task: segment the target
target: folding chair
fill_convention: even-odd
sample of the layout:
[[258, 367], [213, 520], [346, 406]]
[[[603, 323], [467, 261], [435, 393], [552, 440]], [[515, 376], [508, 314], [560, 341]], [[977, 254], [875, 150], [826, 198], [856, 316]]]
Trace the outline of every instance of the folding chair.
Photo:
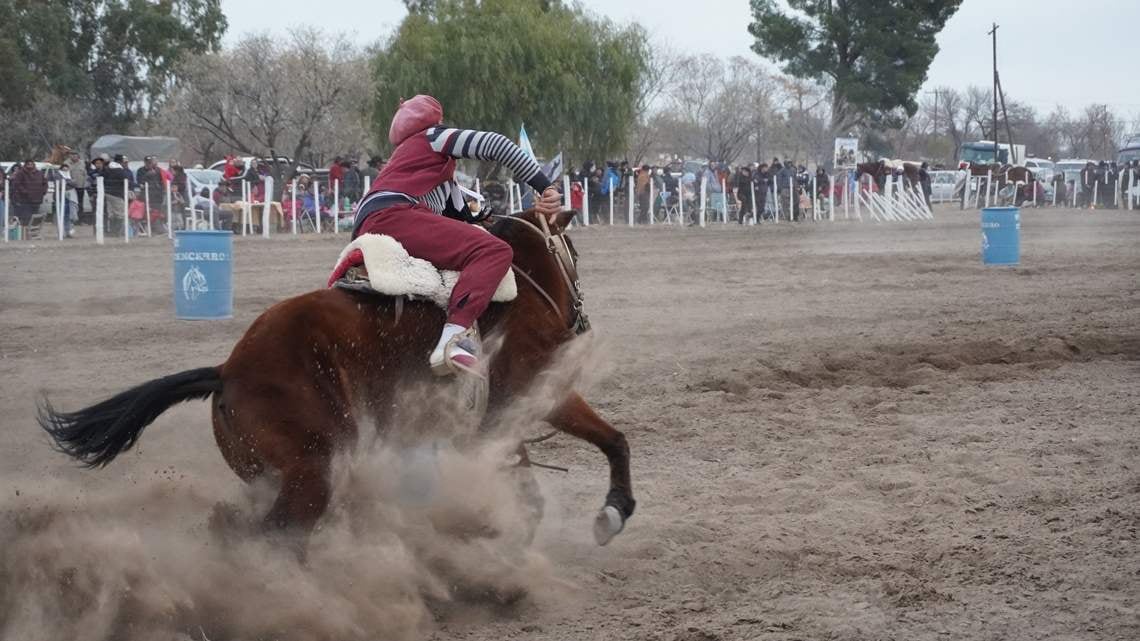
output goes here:
[[316, 232], [315, 214], [311, 208], [306, 207], [302, 207], [299, 219], [298, 220], [299, 229], [302, 233], [306, 231], [306, 224], [309, 232]]
[[44, 214], [37, 212], [30, 217], [28, 224], [24, 226], [23, 234], [25, 240], [43, 240], [43, 235], [42, 226], [45, 218]]

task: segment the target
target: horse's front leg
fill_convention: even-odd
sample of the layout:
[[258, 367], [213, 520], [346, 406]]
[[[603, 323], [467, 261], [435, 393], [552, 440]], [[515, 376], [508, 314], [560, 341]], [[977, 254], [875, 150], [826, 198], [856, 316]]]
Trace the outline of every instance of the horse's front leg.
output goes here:
[[629, 449], [625, 436], [605, 421], [577, 393], [573, 393], [547, 417], [547, 421], [561, 431], [584, 440], [598, 447], [607, 458], [610, 466], [610, 488], [603, 507], [594, 520], [594, 534], [598, 545], [605, 545], [624, 528], [626, 520], [632, 516], [636, 503], [632, 495], [629, 462], [630, 458]]

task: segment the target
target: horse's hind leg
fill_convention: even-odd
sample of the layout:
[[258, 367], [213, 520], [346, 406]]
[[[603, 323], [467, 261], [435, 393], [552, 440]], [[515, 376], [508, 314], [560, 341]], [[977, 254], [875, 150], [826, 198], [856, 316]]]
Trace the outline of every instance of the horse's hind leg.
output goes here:
[[559, 430], [587, 441], [599, 448], [608, 460], [611, 472], [610, 488], [603, 507], [595, 519], [594, 528], [595, 539], [599, 545], [605, 545], [624, 528], [625, 521], [633, 514], [636, 504], [632, 494], [629, 465], [630, 453], [625, 436], [601, 418], [577, 393], [572, 394], [547, 417], [547, 421]]
[[222, 399], [220, 395], [215, 395], [212, 404], [212, 417], [215, 439], [223, 458], [230, 467], [243, 481], [250, 483], [260, 476], [264, 471], [264, 464], [261, 459], [257, 457], [249, 443], [246, 443], [242, 436], [234, 431], [227, 414], [233, 412]]
[[278, 496], [263, 522], [264, 529], [272, 531], [290, 530], [298, 534], [307, 535], [328, 507], [331, 494], [330, 464], [332, 457], [333, 429], [314, 429], [308, 426], [336, 425], [333, 411], [323, 411], [320, 396], [290, 393], [262, 385], [255, 390], [245, 389], [240, 382], [230, 382], [215, 410], [215, 429], [220, 449], [228, 464], [245, 480], [250, 481], [269, 469], [276, 471], [280, 484]]
[[273, 506], [265, 518], [265, 525], [270, 528], [285, 530], [293, 530], [307, 535], [313, 528], [328, 506], [331, 494], [329, 459], [323, 456], [315, 456], [300, 461], [282, 472], [280, 493]]

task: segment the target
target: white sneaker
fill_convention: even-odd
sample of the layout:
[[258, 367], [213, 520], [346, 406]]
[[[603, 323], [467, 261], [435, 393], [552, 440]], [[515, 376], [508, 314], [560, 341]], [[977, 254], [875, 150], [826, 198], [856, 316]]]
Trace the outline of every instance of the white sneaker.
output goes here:
[[429, 357], [429, 364], [433, 373], [437, 376], [448, 376], [458, 372], [484, 377], [480, 367], [478, 355], [481, 351], [476, 332], [472, 329], [449, 323], [445, 325], [438, 344]]

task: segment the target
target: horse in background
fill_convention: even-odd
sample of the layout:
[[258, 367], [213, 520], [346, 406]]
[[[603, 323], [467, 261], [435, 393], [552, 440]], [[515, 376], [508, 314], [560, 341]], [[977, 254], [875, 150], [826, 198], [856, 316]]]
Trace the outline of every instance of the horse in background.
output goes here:
[[897, 173], [903, 177], [907, 188], [921, 188], [919, 175], [920, 165], [916, 163], [899, 160], [890, 160], [883, 158], [873, 162], [860, 163], [856, 167], [858, 181], [864, 174], [869, 175], [873, 178], [879, 192], [884, 193], [887, 179], [894, 177]]
[[58, 167], [65, 163], [68, 159], [73, 150], [71, 147], [60, 144], [55, 144], [52, 148], [51, 152], [45, 162], [56, 167]]

